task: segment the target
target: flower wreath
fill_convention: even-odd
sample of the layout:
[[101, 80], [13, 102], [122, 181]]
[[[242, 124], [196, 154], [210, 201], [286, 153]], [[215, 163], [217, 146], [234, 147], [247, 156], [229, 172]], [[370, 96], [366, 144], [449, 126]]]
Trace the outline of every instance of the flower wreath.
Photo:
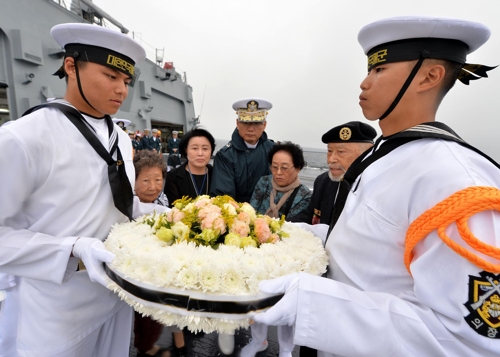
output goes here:
[[238, 203], [228, 196], [200, 196], [195, 199], [184, 198], [175, 202], [175, 207], [167, 213], [145, 215], [132, 222], [114, 225], [105, 243], [107, 249], [115, 254], [116, 258], [106, 269], [112, 279], [108, 286], [137, 311], [150, 316], [166, 325], [174, 325], [194, 331], [231, 333], [237, 328], [249, 326], [249, 319], [256, 311], [270, 306], [278, 301], [281, 296], [260, 293], [258, 287], [259, 281], [297, 272], [304, 272], [319, 275], [325, 271], [328, 259], [320, 239], [309, 232], [281, 219], [275, 219], [259, 214], [247, 203]]

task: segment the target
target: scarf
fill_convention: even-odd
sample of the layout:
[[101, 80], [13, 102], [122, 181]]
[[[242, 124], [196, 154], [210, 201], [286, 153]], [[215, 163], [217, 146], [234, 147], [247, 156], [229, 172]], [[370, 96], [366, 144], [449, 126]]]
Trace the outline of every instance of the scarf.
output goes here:
[[[270, 196], [270, 206], [268, 210], [267, 210], [265, 214], [273, 218], [279, 218], [279, 210], [285, 203], [292, 193], [294, 189], [300, 186], [300, 180], [298, 176], [297, 176], [296, 180], [290, 184], [286, 186], [279, 186], [275, 181], [273, 176], [272, 185], [273, 189]], [[284, 192], [284, 194], [277, 204], [275, 204], [275, 199], [278, 192]]]

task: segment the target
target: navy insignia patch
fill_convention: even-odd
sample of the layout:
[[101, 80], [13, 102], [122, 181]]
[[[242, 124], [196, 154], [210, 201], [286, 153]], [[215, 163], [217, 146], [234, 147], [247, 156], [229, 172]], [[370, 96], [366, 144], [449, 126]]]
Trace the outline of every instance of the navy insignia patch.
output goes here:
[[254, 112], [258, 110], [259, 108], [259, 103], [256, 101], [252, 100], [247, 103], [247, 110], [250, 112]]
[[342, 127], [339, 133], [339, 136], [341, 140], [349, 140], [351, 137], [352, 133], [351, 129], [347, 127]]
[[464, 304], [470, 313], [465, 318], [466, 322], [479, 334], [489, 338], [500, 339], [500, 276], [484, 271], [479, 273], [480, 277], [469, 275], [469, 300]]

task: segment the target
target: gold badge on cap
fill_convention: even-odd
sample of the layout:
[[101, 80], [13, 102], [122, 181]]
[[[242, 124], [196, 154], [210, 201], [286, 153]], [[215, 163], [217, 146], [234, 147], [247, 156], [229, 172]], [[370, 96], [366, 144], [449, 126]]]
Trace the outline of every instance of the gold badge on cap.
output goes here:
[[247, 105], [247, 109], [249, 112], [253, 112], [257, 111], [259, 107], [259, 103], [255, 101], [251, 100], [253, 101], [248, 102]]
[[268, 113], [265, 109], [259, 109], [259, 104], [256, 100], [252, 100], [247, 103], [246, 108], [243, 108], [236, 111], [238, 115], [238, 120], [241, 122], [261, 122], [265, 121]]
[[339, 132], [339, 136], [341, 140], [349, 140], [351, 138], [352, 134], [352, 133], [351, 129], [347, 127], [343, 127]]

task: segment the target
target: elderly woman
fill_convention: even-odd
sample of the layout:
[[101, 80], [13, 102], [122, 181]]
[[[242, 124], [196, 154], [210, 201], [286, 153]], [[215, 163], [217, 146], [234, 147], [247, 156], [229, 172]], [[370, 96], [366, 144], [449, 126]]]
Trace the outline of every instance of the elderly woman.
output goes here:
[[[150, 203], [154, 203], [168, 207], [168, 200], [162, 190], [166, 173], [166, 165], [162, 157], [152, 150], [143, 150], [136, 153], [133, 160], [136, 173], [135, 192], [141, 202]], [[134, 345], [138, 351], [138, 356], [156, 356], [167, 357], [173, 355], [170, 351], [155, 344], [163, 329], [163, 325], [147, 317], [135, 312], [134, 331]], [[186, 354], [182, 330], [170, 328], [174, 335], [174, 344], [177, 349], [177, 355], [182, 356]]]
[[209, 192], [212, 173], [212, 167], [209, 163], [215, 148], [215, 139], [207, 130], [200, 128], [195, 128], [185, 134], [179, 144], [179, 152], [182, 157], [188, 159], [185, 163], [175, 169], [169, 171], [166, 180], [164, 192], [167, 196], [172, 207], [174, 201], [185, 196], [195, 198], [200, 195], [207, 195]]
[[156, 152], [147, 150], [138, 151], [133, 160], [136, 173], [135, 192], [141, 202], [160, 204], [158, 205], [168, 206], [168, 199], [162, 191], [164, 180], [166, 173], [166, 165], [162, 157], [159, 156]]
[[[309, 205], [311, 195], [311, 191], [305, 186], [301, 184], [298, 175], [305, 164], [302, 149], [296, 144], [289, 142], [281, 142], [270, 149], [268, 153], [268, 160], [270, 165], [271, 175], [261, 177], [256, 186], [253, 192], [250, 202], [252, 206], [258, 213], [267, 215], [276, 218], [280, 218], [283, 214], [285, 217], [296, 215]], [[267, 336], [268, 326], [263, 324], [255, 322], [251, 328], [252, 337], [249, 343], [240, 351], [240, 357], [253, 357], [259, 352], [263, 351], [268, 348]], [[280, 344], [279, 349], [279, 357], [292, 357], [293, 346], [293, 342]], [[278, 334], [282, 333], [279, 330], [287, 327], [282, 326], [278, 326]]]
[[305, 163], [302, 149], [296, 144], [289, 142], [283, 142], [272, 147], [268, 153], [268, 160], [270, 165], [271, 175], [261, 177], [254, 190], [251, 198], [250, 203], [258, 213], [269, 215], [270, 217], [279, 218], [283, 215], [288, 216], [292, 216], [297, 214], [303, 209], [308, 206], [311, 196], [311, 192], [305, 185], [301, 184], [298, 176]]

